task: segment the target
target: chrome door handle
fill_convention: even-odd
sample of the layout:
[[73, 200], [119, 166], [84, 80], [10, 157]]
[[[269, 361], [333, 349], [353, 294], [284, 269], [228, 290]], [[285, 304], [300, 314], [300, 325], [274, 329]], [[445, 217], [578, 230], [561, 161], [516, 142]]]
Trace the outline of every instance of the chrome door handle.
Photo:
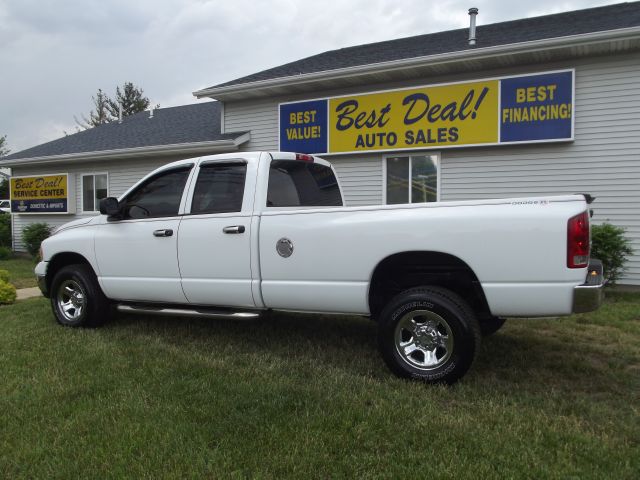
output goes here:
[[240, 234], [245, 232], [245, 226], [241, 225], [237, 225], [235, 226], [228, 226], [223, 228], [223, 232], [226, 234]]
[[171, 229], [160, 229], [154, 231], [153, 234], [156, 237], [171, 237], [173, 234], [173, 230]]

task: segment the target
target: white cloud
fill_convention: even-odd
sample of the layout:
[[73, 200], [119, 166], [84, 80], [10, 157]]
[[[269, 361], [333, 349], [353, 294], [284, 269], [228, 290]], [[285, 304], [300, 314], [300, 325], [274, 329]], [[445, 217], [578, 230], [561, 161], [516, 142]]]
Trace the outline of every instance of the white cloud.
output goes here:
[[[291, 0], [141, 0], [134, 2], [127, 0], [0, 0], [0, 134], [6, 134], [13, 152], [57, 138], [74, 130], [73, 117], [91, 110], [91, 97], [99, 87], [110, 93], [126, 80], [142, 87], [153, 103], [170, 106], [194, 102], [192, 91], [328, 50], [366, 43], [467, 26], [469, 2], [458, 0], [427, 2], [423, 0], [329, 0], [321, 2], [306, 2]], [[606, 0], [574, 1], [540, 0], [532, 4], [502, 0], [496, 1], [482, 0], [473, 3], [480, 8], [479, 24], [575, 9], [615, 2]]]

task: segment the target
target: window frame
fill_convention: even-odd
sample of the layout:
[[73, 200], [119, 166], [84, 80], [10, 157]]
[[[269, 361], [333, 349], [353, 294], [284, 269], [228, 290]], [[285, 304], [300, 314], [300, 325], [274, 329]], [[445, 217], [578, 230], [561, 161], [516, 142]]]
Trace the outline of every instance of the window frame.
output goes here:
[[80, 210], [81, 214], [99, 214], [99, 205], [94, 205], [95, 210], [84, 210], [84, 177], [93, 177], [93, 181], [94, 201], [95, 199], [95, 176], [100, 175], [106, 175], [107, 179], [107, 197], [109, 197], [110, 184], [109, 179], [109, 172], [92, 172], [90, 173], [81, 173], [80, 178]]
[[417, 205], [425, 202], [421, 202], [411, 203], [411, 188], [407, 188], [407, 203], [399, 204], [387, 204], [387, 158], [409, 157], [409, 161], [408, 184], [411, 185], [412, 177], [412, 158], [420, 156], [436, 156], [436, 175], [437, 189], [436, 202], [426, 202], [429, 203], [441, 202], [441, 155], [440, 151], [418, 151], [416, 152], [396, 152], [383, 155], [382, 160], [382, 205]]

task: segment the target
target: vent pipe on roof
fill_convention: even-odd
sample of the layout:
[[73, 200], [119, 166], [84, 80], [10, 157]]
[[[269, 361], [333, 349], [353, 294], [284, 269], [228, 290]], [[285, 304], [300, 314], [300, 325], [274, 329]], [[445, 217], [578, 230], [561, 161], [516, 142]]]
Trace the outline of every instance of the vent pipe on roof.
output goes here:
[[154, 115], [154, 107], [151, 107], [149, 113], [149, 119], [152, 119]]
[[476, 17], [478, 13], [478, 8], [473, 7], [468, 10], [470, 18], [469, 37], [468, 41], [470, 46], [476, 46]]
[[120, 103], [118, 103], [118, 123], [121, 124], [123, 120], [123, 115], [122, 104]]

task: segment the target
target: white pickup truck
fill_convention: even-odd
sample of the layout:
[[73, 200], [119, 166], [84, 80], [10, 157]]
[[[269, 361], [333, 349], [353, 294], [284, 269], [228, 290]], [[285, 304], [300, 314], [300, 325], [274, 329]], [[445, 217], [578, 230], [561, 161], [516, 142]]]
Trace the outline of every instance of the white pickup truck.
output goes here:
[[564, 315], [597, 309], [602, 299], [602, 269], [589, 260], [589, 195], [353, 207], [344, 207], [340, 184], [330, 163], [317, 157], [291, 153], [243, 152], [182, 160], [157, 169], [120, 197], [101, 200], [101, 216], [77, 220], [61, 227], [44, 242], [36, 272], [42, 292], [49, 297], [57, 322], [67, 326], [98, 326], [115, 310], [158, 314], [251, 317], [270, 310], [366, 315], [377, 321], [380, 352], [391, 370], [400, 376], [434, 382], [454, 382], [467, 372], [475, 356], [482, 336], [498, 330], [507, 316], [523, 317]]

